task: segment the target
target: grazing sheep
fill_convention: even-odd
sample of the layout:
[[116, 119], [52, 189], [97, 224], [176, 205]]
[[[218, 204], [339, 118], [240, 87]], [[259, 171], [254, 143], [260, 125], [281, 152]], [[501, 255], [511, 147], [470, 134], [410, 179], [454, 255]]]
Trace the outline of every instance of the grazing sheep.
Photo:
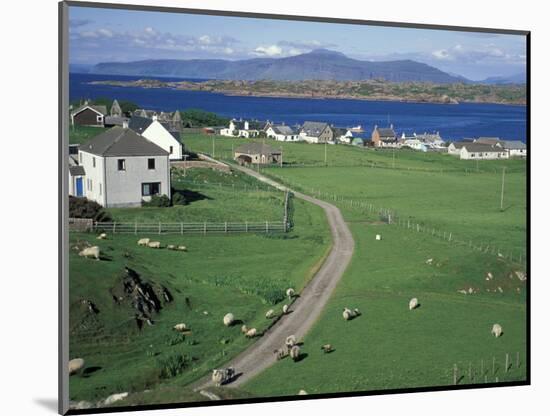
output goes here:
[[417, 308], [419, 305], [419, 303], [417, 298], [412, 298], [409, 302], [409, 310], [413, 310]]
[[245, 335], [248, 338], [252, 338], [256, 336], [257, 334], [257, 330], [256, 328], [252, 328], [248, 330]]
[[497, 338], [501, 336], [503, 332], [502, 328], [500, 324], [495, 323], [492, 328], [491, 333]]
[[147, 246], [149, 244], [150, 240], [150, 238], [142, 238], [137, 241], [138, 246]]
[[297, 361], [300, 356], [300, 348], [298, 345], [294, 345], [290, 350], [290, 357], [295, 361]]
[[267, 311], [265, 316], [267, 320], [268, 319], [271, 319], [275, 317], [275, 313], [273, 309], [271, 309]]
[[102, 240], [107, 239], [107, 235], [106, 233], [102, 233], [98, 236], [97, 237], [98, 240]]
[[433, 261], [433, 258], [430, 258], [426, 260], [426, 264], [431, 265]]
[[181, 245], [177, 247], [177, 250], [182, 251], [187, 251], [187, 247], [182, 245]]
[[350, 309], [346, 307], [343, 311], [343, 318], [346, 320], [350, 320], [360, 315], [361, 314], [359, 310], [360, 309], [355, 308], [353, 311]]
[[283, 304], [282, 310], [283, 314], [287, 314], [289, 310], [289, 306], [286, 304], [284, 306]]
[[227, 313], [223, 318], [223, 324], [228, 327], [232, 325], [234, 323], [235, 319], [233, 314], [231, 313]]
[[248, 327], [246, 325], [242, 325], [241, 327], [241, 331], [244, 335], [245, 334], [248, 332]]
[[229, 382], [235, 375], [235, 370], [231, 367], [230, 367], [226, 369], [214, 369], [212, 373], [212, 382], [218, 387], [225, 383]]
[[176, 246], [171, 244], [169, 245], [167, 245], [167, 249], [170, 250], [176, 250]]
[[122, 400], [128, 396], [128, 392], [124, 392], [124, 393], [113, 394], [109, 396], [103, 401], [103, 405], [105, 406], [109, 406], [118, 401]]
[[298, 393], [298, 395], [308, 395], [307, 391], [303, 389], [301, 389]]
[[376, 235], [376, 240], [379, 241], [381, 240], [381, 235], [379, 234]]
[[279, 360], [280, 360], [288, 356], [289, 355], [289, 351], [287, 349], [281, 348], [274, 351], [274, 352], [276, 355], [276, 359]]
[[178, 324], [177, 324], [172, 328], [176, 331], [181, 332], [185, 332], [187, 329], [187, 327], [185, 323], [180, 323]]
[[146, 245], [150, 248], [154, 248], [158, 249], [161, 248], [161, 243], [158, 241], [151, 241]]
[[68, 366], [69, 375], [71, 375], [75, 374], [81, 370], [84, 366], [85, 362], [84, 360], [80, 358], [76, 358], [69, 361]]
[[285, 343], [286, 346], [289, 350], [298, 343], [297, 342], [295, 335], [290, 335], [286, 338]]
[[98, 246], [91, 246], [93, 247], [88, 247], [79, 252], [79, 256], [90, 258], [90, 257], [94, 258], [97, 260], [101, 259], [100, 258], [100, 250]]
[[290, 299], [295, 296], [295, 292], [293, 288], [288, 288], [286, 291], [286, 296]]
[[331, 344], [326, 344], [322, 346], [321, 349], [324, 353], [329, 353], [333, 351], [334, 350]]

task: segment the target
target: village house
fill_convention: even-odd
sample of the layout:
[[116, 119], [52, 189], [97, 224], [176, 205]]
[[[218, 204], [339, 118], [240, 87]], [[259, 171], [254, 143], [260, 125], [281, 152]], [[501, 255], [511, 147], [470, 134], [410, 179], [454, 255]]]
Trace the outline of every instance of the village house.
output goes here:
[[395, 148], [399, 146], [396, 134], [393, 128], [393, 124], [391, 124], [389, 128], [380, 128], [375, 124], [371, 137], [372, 142], [375, 147], [391, 147]]
[[404, 138], [406, 139], [401, 139], [400, 142], [403, 145], [400, 147], [407, 147], [414, 150], [425, 152], [427, 152], [430, 147], [430, 146], [417, 138]]
[[481, 159], [508, 159], [508, 152], [499, 146], [474, 142], [472, 143], [467, 143], [463, 145], [459, 152], [460, 159], [468, 160]]
[[293, 142], [302, 140], [301, 136], [289, 126], [285, 125], [269, 125], [266, 130], [266, 134], [268, 138], [274, 139], [278, 141], [282, 141]]
[[461, 150], [463, 146], [467, 144], [471, 144], [473, 142], [468, 142], [462, 141], [460, 142], [451, 142], [447, 148], [447, 150], [448, 154], [455, 155], [459, 155]]
[[518, 140], [504, 140], [502, 143], [503, 148], [507, 151], [509, 157], [527, 157], [527, 148], [526, 144]]
[[180, 139], [180, 133], [176, 131], [169, 131], [170, 125], [160, 121], [153, 114], [152, 118], [148, 118], [137, 116], [133, 116], [130, 120], [128, 127], [165, 150], [169, 153], [170, 160], [181, 160], [183, 157], [183, 145]]
[[105, 207], [123, 207], [140, 206], [143, 201], [148, 201], [154, 195], [166, 195], [170, 198], [170, 170], [169, 155], [167, 151], [128, 128], [114, 127], [90, 139], [87, 143], [80, 146], [78, 156], [78, 169], [73, 169], [72, 175], [75, 179], [73, 195], [83, 196]]
[[353, 140], [353, 134], [349, 129], [337, 127], [331, 127], [331, 128], [333, 132], [333, 141], [336, 143], [351, 144], [352, 138]]
[[71, 112], [70, 117], [71, 121], [71, 125], [76, 125], [91, 126], [104, 127], [105, 122], [105, 118], [107, 114], [107, 110], [106, 106], [102, 105], [91, 105], [86, 101], [83, 105], [79, 107], [75, 110]]
[[273, 163], [282, 164], [282, 150], [277, 150], [270, 146], [263, 143], [247, 143], [236, 148], [234, 152], [234, 158], [240, 165], [263, 164], [271, 164]]
[[182, 132], [182, 120], [181, 115], [179, 111], [169, 112], [157, 112], [153, 110], [138, 109], [134, 111], [133, 116], [135, 116], [152, 119], [155, 118], [165, 126], [168, 131], [173, 132]]
[[307, 141], [309, 143], [327, 143], [333, 141], [334, 136], [332, 128], [327, 123], [323, 122], [305, 121], [301, 128], [300, 133], [299, 133], [303, 140]]
[[247, 138], [259, 137], [260, 131], [264, 131], [267, 123], [255, 120], [252, 121], [231, 119], [229, 127], [220, 130], [220, 135], [227, 136]]

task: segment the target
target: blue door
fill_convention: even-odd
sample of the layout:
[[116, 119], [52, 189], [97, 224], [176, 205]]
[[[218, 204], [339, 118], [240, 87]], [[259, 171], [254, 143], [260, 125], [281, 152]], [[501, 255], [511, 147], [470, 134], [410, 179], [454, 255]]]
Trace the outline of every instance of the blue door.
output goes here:
[[83, 196], [83, 188], [82, 177], [77, 177], [76, 180], [76, 196]]

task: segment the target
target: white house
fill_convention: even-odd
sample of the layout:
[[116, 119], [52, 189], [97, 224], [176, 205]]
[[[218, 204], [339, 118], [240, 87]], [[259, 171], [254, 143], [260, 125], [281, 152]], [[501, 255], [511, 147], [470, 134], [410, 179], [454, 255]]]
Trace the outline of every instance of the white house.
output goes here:
[[150, 200], [152, 195], [166, 195], [170, 198], [170, 170], [169, 155], [167, 151], [130, 129], [116, 126], [93, 138], [79, 147], [78, 160], [79, 166], [84, 174], [83, 195], [105, 207], [119, 207], [140, 206], [143, 201]]
[[301, 141], [302, 137], [295, 131], [289, 126], [285, 125], [269, 125], [266, 131], [267, 137], [274, 139], [278, 141], [286, 141], [290, 142]]
[[351, 144], [351, 142], [353, 138], [353, 134], [349, 129], [345, 128], [335, 127], [331, 127], [331, 128], [333, 132], [333, 142], [338, 143]]
[[406, 146], [410, 148], [418, 151], [427, 152], [430, 147], [429, 145], [416, 138], [405, 138], [402, 142], [402, 146]]
[[468, 160], [483, 159], [507, 159], [508, 155], [507, 151], [499, 146], [480, 143], [467, 143], [462, 146], [459, 152], [460, 159]]
[[460, 151], [464, 145], [468, 143], [469, 142], [451, 142], [447, 148], [448, 154], [455, 155], [459, 155], [460, 153]]
[[258, 137], [260, 133], [264, 128], [266, 124], [259, 121], [252, 121], [231, 119], [230, 123], [228, 128], [224, 128], [220, 130], [220, 135], [226, 136], [237, 137], [249, 138]]
[[169, 153], [170, 160], [181, 160], [183, 157], [183, 146], [179, 138], [179, 132], [168, 130], [169, 125], [159, 122], [156, 115], [151, 118], [147, 118], [138, 116], [133, 116], [130, 120], [128, 127], [165, 150]]
[[508, 141], [510, 140], [504, 140], [502, 146], [507, 152], [510, 157], [527, 157], [527, 148], [526, 144], [518, 140]]

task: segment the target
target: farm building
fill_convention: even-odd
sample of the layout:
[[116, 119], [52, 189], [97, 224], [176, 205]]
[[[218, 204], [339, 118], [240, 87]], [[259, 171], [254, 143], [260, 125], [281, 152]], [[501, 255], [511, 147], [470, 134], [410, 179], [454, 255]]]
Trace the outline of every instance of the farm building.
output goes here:
[[[150, 199], [152, 195], [160, 195], [164, 194], [170, 197], [170, 172], [169, 155], [167, 151], [128, 128], [114, 127], [93, 138], [79, 147], [78, 162], [82, 169], [75, 173], [75, 177], [81, 176], [83, 181], [83, 196], [100, 204], [105, 207], [117, 207], [140, 206], [142, 201]], [[78, 185], [75, 181], [76, 191], [78, 194]]]
[[262, 164], [282, 163], [282, 150], [273, 149], [272, 147], [262, 143], [247, 143], [235, 149], [234, 154], [234, 158], [240, 165]]
[[70, 115], [72, 125], [96, 126], [100, 127], [104, 127], [105, 118], [107, 114], [107, 110], [106, 106], [102, 105], [91, 105], [85, 102], [86, 103], [73, 111]]
[[156, 116], [152, 116], [152, 118], [148, 118], [137, 116], [133, 116], [129, 122], [129, 128], [140, 134], [147, 139], [165, 150], [169, 153], [171, 160], [181, 160], [183, 156], [183, 145], [180, 140], [180, 133], [176, 131], [169, 131], [171, 125], [159, 121]]
[[391, 124], [389, 128], [380, 128], [375, 124], [371, 137], [374, 147], [398, 147], [398, 142], [396, 134], [393, 128], [393, 124]]
[[518, 140], [514, 140], [512, 141], [508, 140], [504, 140], [502, 146], [507, 152], [509, 157], [527, 157], [527, 148], [526, 144]]
[[309, 143], [325, 143], [333, 141], [334, 137], [333, 130], [328, 124], [324, 122], [320, 122], [306, 121], [302, 126], [300, 131], [300, 135], [303, 139]]
[[278, 141], [288, 141], [293, 142], [302, 140], [301, 136], [289, 126], [285, 125], [271, 125], [267, 127], [266, 133], [267, 137], [274, 139]]
[[508, 153], [504, 149], [499, 146], [479, 143], [465, 143], [462, 147], [459, 152], [460, 159], [472, 160], [473, 159], [503, 159], [508, 158]]

